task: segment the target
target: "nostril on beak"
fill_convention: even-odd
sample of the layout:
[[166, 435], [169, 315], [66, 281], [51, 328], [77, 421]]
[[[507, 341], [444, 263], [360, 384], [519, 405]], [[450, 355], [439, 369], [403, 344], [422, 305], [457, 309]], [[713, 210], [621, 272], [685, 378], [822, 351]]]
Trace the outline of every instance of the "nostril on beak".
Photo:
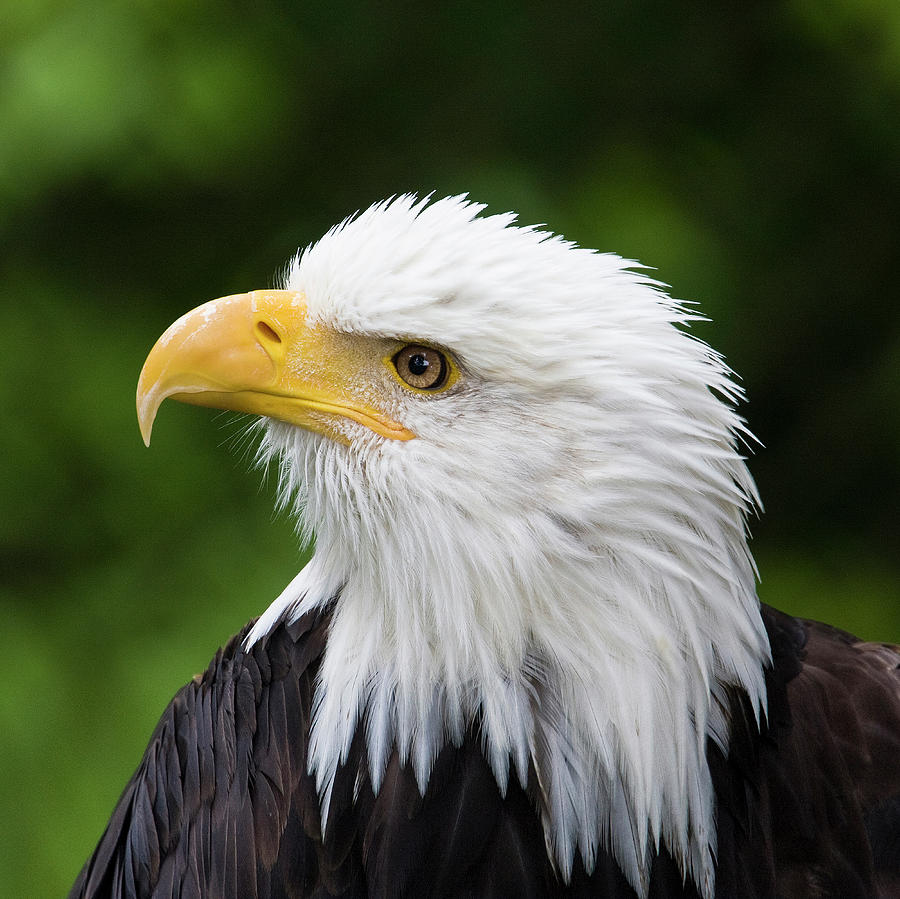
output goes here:
[[282, 337], [265, 321], [260, 320], [256, 322], [256, 332], [259, 339], [265, 346], [266, 343], [273, 344], [282, 344]]

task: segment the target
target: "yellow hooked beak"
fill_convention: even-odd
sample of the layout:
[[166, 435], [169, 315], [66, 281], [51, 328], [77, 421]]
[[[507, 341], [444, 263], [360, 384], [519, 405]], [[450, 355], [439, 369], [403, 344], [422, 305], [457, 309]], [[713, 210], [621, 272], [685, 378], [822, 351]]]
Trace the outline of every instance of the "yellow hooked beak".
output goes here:
[[149, 446], [152, 426], [160, 404], [168, 397], [187, 403], [267, 416], [349, 443], [341, 420], [350, 419], [389, 439], [410, 440], [416, 435], [372, 405], [376, 385], [351, 336], [323, 327], [309, 326], [302, 293], [274, 289], [230, 296], [206, 303], [187, 313], [170, 326], [153, 347], [142, 369], [137, 390], [137, 415], [144, 442]]

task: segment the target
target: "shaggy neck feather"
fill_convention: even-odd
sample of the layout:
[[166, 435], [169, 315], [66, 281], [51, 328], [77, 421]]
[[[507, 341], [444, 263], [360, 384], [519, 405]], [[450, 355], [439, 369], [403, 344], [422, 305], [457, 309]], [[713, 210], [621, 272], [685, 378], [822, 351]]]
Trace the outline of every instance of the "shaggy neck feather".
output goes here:
[[524, 786], [531, 765], [538, 780], [547, 850], [567, 879], [577, 851], [590, 871], [599, 846], [610, 851], [639, 895], [646, 893], [653, 850], [662, 842], [706, 898], [714, 894], [715, 804], [705, 751], [707, 738], [727, 742], [724, 695], [727, 684], [745, 689], [758, 713], [764, 706], [763, 665], [767, 657], [744, 532], [745, 493], [729, 476], [724, 500], [692, 489], [656, 491], [668, 505], [647, 501], [654, 526], [576, 522], [536, 511], [534, 502], [497, 513], [489, 524], [465, 514], [465, 501], [443, 505], [440, 528], [435, 529], [427, 503], [389, 503], [375, 464], [349, 478], [343, 449], [276, 425], [263, 451], [280, 457], [285, 495], [297, 497], [317, 534], [315, 557], [255, 626], [251, 643], [280, 621], [329, 604], [338, 593], [317, 691], [310, 754], [326, 820], [334, 778], [358, 728], [364, 725], [372, 785], [377, 791], [392, 749], [410, 766], [424, 792], [435, 756], [448, 741], [459, 744], [469, 722], [481, 720], [486, 754], [502, 792], [511, 770]]

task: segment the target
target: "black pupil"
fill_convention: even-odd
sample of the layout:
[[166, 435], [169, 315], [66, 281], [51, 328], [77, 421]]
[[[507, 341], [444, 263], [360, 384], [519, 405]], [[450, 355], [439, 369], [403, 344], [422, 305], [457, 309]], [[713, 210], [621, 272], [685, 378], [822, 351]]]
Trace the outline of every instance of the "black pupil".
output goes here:
[[408, 360], [408, 365], [410, 373], [416, 376], [424, 375], [430, 367], [430, 362], [424, 353], [416, 353]]

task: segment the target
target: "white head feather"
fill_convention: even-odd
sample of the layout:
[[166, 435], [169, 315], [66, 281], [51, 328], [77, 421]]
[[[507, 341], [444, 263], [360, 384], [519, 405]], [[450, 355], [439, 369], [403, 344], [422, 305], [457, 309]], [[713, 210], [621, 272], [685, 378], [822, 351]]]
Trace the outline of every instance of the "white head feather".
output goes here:
[[423, 790], [437, 752], [481, 715], [486, 754], [503, 791], [511, 763], [523, 784], [531, 762], [539, 778], [548, 851], [567, 877], [577, 851], [590, 870], [598, 847], [609, 848], [638, 894], [646, 892], [653, 850], [662, 842], [706, 898], [714, 889], [715, 805], [706, 758], [707, 737], [725, 743], [724, 694], [730, 684], [745, 690], [758, 715], [765, 705], [763, 670], [769, 651], [758, 608], [744, 522], [757, 497], [737, 444], [745, 430], [733, 407], [741, 394], [720, 356], [683, 329], [695, 317], [616, 255], [591, 252], [534, 228], [513, 227], [513, 215], [478, 217], [484, 207], [456, 197], [430, 203], [407, 196], [374, 206], [335, 228], [293, 260], [285, 287], [305, 293], [310, 318], [341, 331], [426, 342], [448, 349], [463, 371], [458, 388], [438, 396], [398, 395], [390, 413], [419, 436], [410, 442], [384, 441], [354, 422], [346, 425], [350, 446], [277, 422], [267, 422], [261, 455], [278, 461], [283, 487], [317, 537], [314, 557], [258, 622], [248, 640], [259, 639], [278, 621], [327, 604], [339, 593], [318, 686], [310, 756], [326, 815], [333, 778], [358, 726], [365, 726], [372, 780], [377, 790], [392, 746], [412, 765]]

